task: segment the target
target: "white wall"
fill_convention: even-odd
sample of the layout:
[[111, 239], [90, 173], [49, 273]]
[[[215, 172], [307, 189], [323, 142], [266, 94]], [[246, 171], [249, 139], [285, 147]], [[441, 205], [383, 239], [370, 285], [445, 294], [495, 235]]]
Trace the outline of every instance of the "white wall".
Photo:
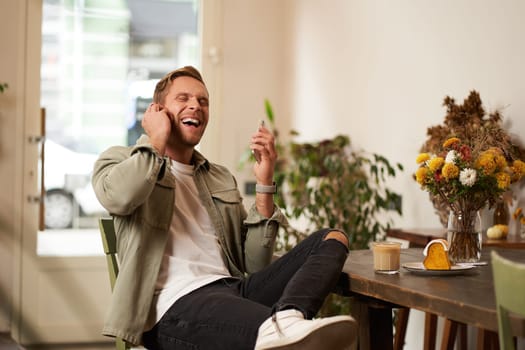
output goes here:
[[441, 106], [444, 96], [449, 95], [461, 103], [473, 88], [479, 92], [487, 110], [502, 107], [506, 122], [512, 123], [511, 132], [525, 135], [525, 100], [523, 96], [525, 76], [525, 43], [519, 34], [525, 32], [525, 3], [517, 0], [492, 1], [448, 0], [438, 2], [405, 0], [389, 1], [333, 0], [329, 5], [322, 0], [293, 1], [287, 18], [293, 20], [293, 79], [291, 107], [294, 126], [306, 140], [332, 136], [338, 133], [348, 133], [356, 146], [385, 155], [390, 161], [403, 163], [405, 170], [391, 185], [404, 196], [404, 216], [396, 222], [403, 227], [432, 227], [440, 224], [425, 194], [412, 179], [411, 175], [416, 168], [415, 158], [426, 137], [426, 127], [442, 123], [446, 110]]
[[[220, 99], [220, 109], [215, 109], [215, 95], [210, 96], [212, 105], [209, 127], [204, 138], [202, 150], [206, 154], [211, 154], [215, 156], [212, 160], [225, 164], [234, 172], [242, 153], [249, 145], [251, 135], [255, 132], [260, 120], [265, 118], [264, 99], [269, 98], [276, 112], [276, 118], [279, 129], [288, 130], [290, 119], [288, 110], [290, 101], [285, 94], [287, 90], [288, 78], [286, 63], [286, 33], [283, 33], [283, 27], [287, 20], [281, 0], [246, 1], [242, 0], [224, 0], [222, 23], [221, 54], [221, 59], [218, 65], [221, 72]], [[249, 167], [236, 173], [241, 188], [245, 181], [253, 181], [252, 169]], [[206, 139], [210, 137], [216, 138], [215, 144], [209, 144]], [[204, 55], [206, 68], [209, 58]], [[246, 198], [246, 203], [250, 203], [253, 198]]]

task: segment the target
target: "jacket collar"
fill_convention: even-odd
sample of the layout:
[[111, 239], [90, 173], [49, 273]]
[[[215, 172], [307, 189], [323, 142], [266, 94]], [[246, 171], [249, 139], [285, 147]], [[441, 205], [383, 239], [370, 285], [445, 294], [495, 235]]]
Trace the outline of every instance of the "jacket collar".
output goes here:
[[[192, 157], [192, 163], [194, 166], [195, 170], [197, 170], [201, 167], [204, 167], [205, 170], [209, 170], [210, 165], [209, 162], [201, 153], [194, 149]], [[151, 145], [149, 139], [148, 135], [143, 134], [139, 138], [136, 143], [138, 145]], [[165, 156], [163, 158], [167, 164], [170, 164], [169, 157]], [[164, 174], [163, 179], [169, 176], [170, 172], [169, 171]], [[162, 179], [160, 181], [162, 184]]]
[[195, 168], [195, 170], [197, 170], [201, 167], [203, 167], [207, 170], [209, 170], [210, 165], [208, 160], [199, 152], [196, 150], [194, 150], [192, 158], [192, 163], [194, 164]]

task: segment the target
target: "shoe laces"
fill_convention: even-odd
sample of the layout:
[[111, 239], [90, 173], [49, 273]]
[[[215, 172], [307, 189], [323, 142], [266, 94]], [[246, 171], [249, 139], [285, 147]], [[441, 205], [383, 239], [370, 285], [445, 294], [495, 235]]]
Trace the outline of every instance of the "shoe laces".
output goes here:
[[276, 312], [272, 313], [272, 322], [280, 337], [283, 337], [284, 335], [284, 334], [281, 329], [278, 322]]

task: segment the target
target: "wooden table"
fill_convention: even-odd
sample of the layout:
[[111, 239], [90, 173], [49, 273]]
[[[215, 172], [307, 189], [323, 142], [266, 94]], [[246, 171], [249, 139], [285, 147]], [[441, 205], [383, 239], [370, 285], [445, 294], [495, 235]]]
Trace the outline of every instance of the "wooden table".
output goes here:
[[[492, 271], [490, 264], [490, 250], [496, 250], [504, 257], [525, 263], [525, 251], [495, 247], [483, 249], [481, 261], [487, 261], [488, 265], [475, 267], [462, 275], [452, 276], [421, 276], [402, 269], [398, 275], [384, 275], [373, 273], [373, 258], [371, 250], [361, 250], [351, 251], [343, 270], [350, 276], [350, 292], [355, 297], [352, 312], [360, 324], [360, 349], [392, 349], [392, 308], [399, 306], [416, 309], [479, 328], [498, 332]], [[410, 248], [401, 250], [401, 263], [422, 261], [422, 248]], [[516, 321], [514, 328], [518, 335], [525, 334], [523, 324]]]
[[[391, 237], [409, 241], [409, 247], [423, 247], [433, 239], [437, 239], [442, 238], [446, 239], [447, 233], [446, 229], [442, 228], [416, 228], [408, 229], [392, 228], [387, 231], [387, 237]], [[525, 249], [525, 238], [523, 238], [519, 235], [508, 235], [506, 239], [497, 240], [488, 238], [484, 232], [483, 237], [483, 247], [498, 247], [518, 249]]]

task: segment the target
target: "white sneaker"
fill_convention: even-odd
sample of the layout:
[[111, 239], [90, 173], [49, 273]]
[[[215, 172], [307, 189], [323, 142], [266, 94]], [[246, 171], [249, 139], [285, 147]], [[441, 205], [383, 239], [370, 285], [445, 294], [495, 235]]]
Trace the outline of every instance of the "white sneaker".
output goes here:
[[357, 337], [357, 323], [351, 316], [338, 316], [309, 320], [305, 320], [303, 315], [299, 310], [292, 309], [277, 312], [274, 316], [264, 321], [259, 328], [255, 350], [283, 349], [290, 350], [294, 349], [301, 350], [344, 350], [355, 348]]

